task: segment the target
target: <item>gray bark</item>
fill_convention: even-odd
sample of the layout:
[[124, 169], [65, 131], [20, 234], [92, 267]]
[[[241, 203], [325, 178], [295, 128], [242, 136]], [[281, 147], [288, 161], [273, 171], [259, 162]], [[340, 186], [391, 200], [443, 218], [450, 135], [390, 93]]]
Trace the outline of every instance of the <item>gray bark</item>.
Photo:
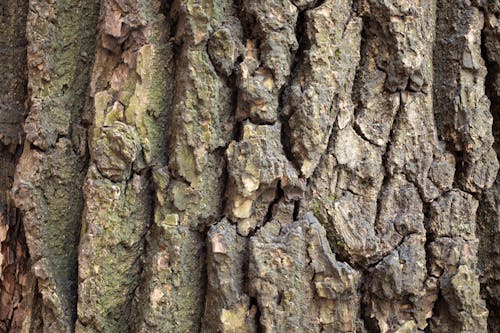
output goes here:
[[254, 0], [242, 1], [220, 0], [95, 0], [25, 1], [0, 1], [0, 287], [0, 332], [66, 332], [89, 333], [124, 332], [499, 332], [500, 328], [500, 180], [498, 173], [500, 102], [500, 3], [496, 0]]

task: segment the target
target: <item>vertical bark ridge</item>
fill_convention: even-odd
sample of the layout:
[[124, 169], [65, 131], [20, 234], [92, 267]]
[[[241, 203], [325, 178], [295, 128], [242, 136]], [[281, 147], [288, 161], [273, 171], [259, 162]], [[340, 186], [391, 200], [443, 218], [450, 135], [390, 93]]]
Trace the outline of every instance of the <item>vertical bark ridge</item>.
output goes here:
[[222, 198], [225, 184], [225, 171], [224, 150], [233, 134], [233, 93], [229, 83], [229, 77], [237, 57], [232, 27], [238, 23], [231, 19], [233, 4], [229, 1], [208, 2], [184, 1], [175, 1], [171, 5], [169, 14], [171, 21], [176, 23], [170, 27], [173, 42], [175, 46], [175, 83], [170, 111], [171, 122], [168, 143], [168, 164], [152, 172], [157, 186], [154, 223], [148, 241], [149, 247], [147, 274], [143, 292], [148, 300], [142, 304], [144, 317], [138, 329], [141, 332], [183, 331], [196, 332], [200, 330], [206, 284], [205, 249], [205, 235], [209, 226], [219, 220], [223, 202]]
[[79, 251], [79, 287], [77, 332], [112, 332], [135, 331], [141, 322], [130, 322], [131, 317], [141, 318], [141, 313], [135, 304], [143, 299], [140, 294], [142, 277], [146, 274], [145, 249], [147, 232], [152, 228], [151, 223], [155, 207], [155, 170], [167, 164], [166, 137], [171, 97], [172, 47], [168, 41], [169, 30], [163, 10], [165, 5], [160, 2], [135, 1], [125, 2], [109, 0], [101, 2], [101, 14], [95, 60], [91, 80], [91, 95], [93, 103], [92, 125], [89, 131], [90, 164], [84, 185], [85, 205]]
[[[468, 3], [459, 3], [452, 1], [437, 1], [436, 40], [434, 47], [434, 111], [436, 115], [438, 133], [447, 144], [449, 151], [455, 155], [456, 163], [454, 189], [444, 194], [430, 205], [429, 218], [427, 225], [429, 234], [430, 274], [438, 279], [439, 293], [429, 325], [431, 330], [456, 331], [487, 330], [488, 311], [481, 297], [477, 270], [478, 258], [478, 237], [479, 231], [476, 227], [476, 216], [481, 219], [481, 211], [477, 198], [492, 185], [498, 170], [498, 162], [493, 147], [492, 125], [493, 121], [485, 91], [486, 68], [481, 55], [481, 33], [484, 23], [483, 15], [477, 7]], [[467, 289], [467, 296], [463, 293]]]
[[[500, 330], [500, 321], [497, 314], [500, 310], [500, 293], [499, 286], [500, 252], [497, 245], [500, 241], [499, 216], [498, 208], [500, 189], [498, 173], [495, 182], [491, 188], [485, 192], [481, 198], [478, 213], [478, 233], [480, 238], [478, 255], [481, 274], [481, 293], [486, 302], [489, 311], [488, 322], [488, 332], [494, 332]], [[499, 147], [500, 129], [500, 85], [499, 81], [500, 69], [500, 57], [499, 24], [497, 17], [500, 9], [494, 1], [483, 6], [484, 22], [482, 33], [481, 48], [487, 71], [485, 82], [485, 91], [490, 101], [490, 111], [493, 117], [493, 124], [494, 146], [498, 159], [500, 151]]]
[[[97, 8], [95, 1], [64, 1], [56, 3], [49, 3], [29, 0], [28, 16], [26, 21], [28, 86], [29, 96], [29, 112], [24, 123], [26, 138], [22, 154], [17, 165], [12, 192], [16, 205], [22, 212], [23, 225], [37, 287], [41, 296], [38, 307], [40, 312], [43, 331], [73, 332], [76, 314], [77, 262], [77, 251], [83, 200], [81, 189], [86, 161], [86, 136], [81, 124], [81, 116], [85, 101], [91, 59], [85, 56], [86, 52], [93, 53]], [[36, 330], [39, 326], [30, 327], [31, 316], [25, 316], [22, 330]], [[84, 20], [77, 20], [84, 12], [88, 17]]]
[[26, 50], [26, 22], [28, 10], [28, 2], [4, 1], [0, 6], [0, 53], [2, 60], [0, 64], [0, 93], [2, 97], [0, 101], [0, 331], [5, 332], [15, 331], [20, 329], [25, 316], [30, 312], [29, 295], [32, 291], [34, 279], [30, 271], [30, 261], [22, 224], [20, 213], [13, 203], [10, 195], [16, 164], [22, 151], [23, 137], [22, 124], [26, 114], [27, 87]]

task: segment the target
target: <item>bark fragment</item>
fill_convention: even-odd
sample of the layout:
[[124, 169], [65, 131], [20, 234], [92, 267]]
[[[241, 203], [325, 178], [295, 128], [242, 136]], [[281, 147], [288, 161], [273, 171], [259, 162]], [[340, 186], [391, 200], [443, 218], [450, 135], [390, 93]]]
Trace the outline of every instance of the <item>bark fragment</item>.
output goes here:
[[271, 221], [258, 231], [250, 241], [250, 264], [249, 268], [250, 288], [250, 295], [256, 298], [261, 312], [260, 324], [266, 332], [301, 331], [317, 331], [354, 332], [359, 326], [357, 301], [358, 297], [357, 290], [359, 283], [360, 274], [347, 264], [337, 261], [329, 246], [324, 229], [312, 215], [308, 214], [302, 220], [283, 225], [276, 221]]
[[308, 178], [312, 175], [327, 146], [334, 121], [339, 112], [346, 113], [351, 106], [350, 93], [359, 56], [359, 47], [361, 36], [361, 19], [352, 16], [351, 9], [349, 1], [327, 1], [313, 9], [307, 10], [304, 16], [305, 23], [303, 41], [305, 48], [300, 55], [300, 60], [294, 78], [286, 93], [282, 112], [289, 118], [286, 136], [290, 141], [291, 152], [304, 177]]
[[228, 195], [228, 216], [233, 220], [238, 222], [238, 232], [246, 236], [258, 226], [263, 225], [270, 204], [274, 200], [277, 186], [292, 195], [295, 187], [300, 192], [300, 184], [297, 172], [291, 163], [286, 158], [281, 145], [280, 136], [281, 128], [277, 125], [253, 125], [247, 122], [243, 128], [243, 136], [241, 141], [231, 143], [227, 150], [229, 178]]
[[249, 332], [256, 332], [259, 323], [255, 323], [257, 308], [250, 304], [250, 298], [247, 293], [246, 279], [248, 254], [248, 240], [238, 234], [235, 226], [226, 219], [212, 226], [208, 234], [207, 255], [207, 274], [208, 283], [202, 331], [207, 332]]

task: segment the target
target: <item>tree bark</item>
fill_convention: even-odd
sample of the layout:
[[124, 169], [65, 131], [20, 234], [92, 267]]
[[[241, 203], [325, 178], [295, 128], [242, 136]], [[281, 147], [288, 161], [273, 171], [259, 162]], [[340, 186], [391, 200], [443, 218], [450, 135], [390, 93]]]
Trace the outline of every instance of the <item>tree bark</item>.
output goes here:
[[0, 13], [0, 332], [150, 333], [155, 332], [500, 332], [500, 181], [497, 155], [500, 151], [500, 2], [496, 0], [149, 0], [1, 0]]

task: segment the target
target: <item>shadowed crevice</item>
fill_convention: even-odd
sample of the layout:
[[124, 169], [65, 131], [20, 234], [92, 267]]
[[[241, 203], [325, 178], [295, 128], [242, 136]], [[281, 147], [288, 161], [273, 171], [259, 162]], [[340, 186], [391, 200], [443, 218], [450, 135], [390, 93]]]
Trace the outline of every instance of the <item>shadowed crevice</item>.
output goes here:
[[0, 3], [0, 65], [0, 233], [0, 297], [0, 331], [9, 332], [15, 332], [19, 330], [31, 305], [37, 302], [30, 302], [29, 296], [30, 292], [29, 283], [34, 280], [31, 271], [31, 263], [23, 228], [21, 213], [16, 207], [9, 193], [13, 184], [15, 168], [23, 149], [24, 133], [21, 127], [27, 112], [26, 103], [28, 94], [27, 87], [27, 69], [26, 52], [27, 48], [26, 33], [26, 25], [28, 10], [28, 1], [7, 0]]

